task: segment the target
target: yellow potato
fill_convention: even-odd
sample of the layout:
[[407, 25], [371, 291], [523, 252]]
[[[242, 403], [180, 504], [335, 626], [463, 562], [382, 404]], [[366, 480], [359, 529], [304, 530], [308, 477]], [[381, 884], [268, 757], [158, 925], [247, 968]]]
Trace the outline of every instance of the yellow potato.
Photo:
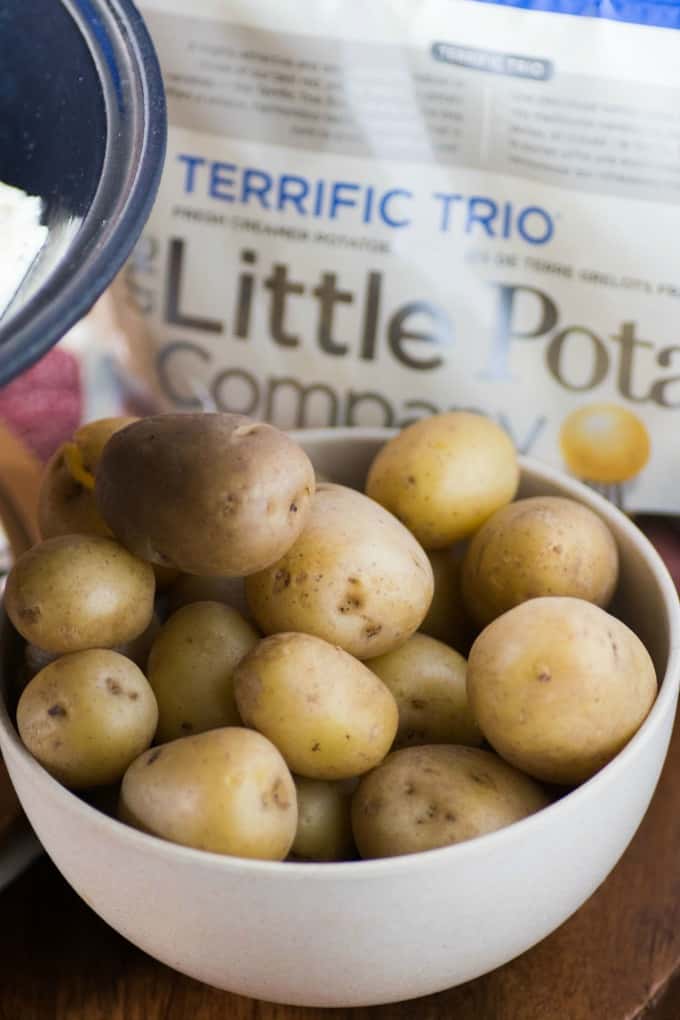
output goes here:
[[368, 665], [391, 691], [397, 703], [399, 714], [399, 725], [394, 747], [422, 744], [451, 743], [476, 746], [482, 743], [482, 735], [469, 707], [466, 690], [466, 660], [458, 653], [443, 643], [418, 632], [396, 650], [371, 660]]
[[149, 627], [153, 616], [155, 585], [153, 572], [150, 565], [138, 559], [113, 540], [93, 535], [69, 535], [46, 540], [22, 555], [15, 563], [8, 577], [5, 595], [5, 607], [14, 626], [27, 641], [46, 651], [59, 654], [91, 648], [110, 648], [135, 639]]
[[114, 434], [105, 446], [97, 472], [95, 496], [103, 518], [124, 545], [145, 560], [192, 574], [211, 576], [242, 576], [265, 568], [282, 556], [300, 533], [307, 518], [315, 484], [313, 468], [305, 452], [284, 433], [270, 425], [254, 422], [238, 414], [164, 414], [144, 419]]
[[587, 780], [621, 750], [645, 719], [656, 697], [657, 683], [653, 662], [639, 638], [623, 623], [595, 605], [576, 598], [548, 597], [524, 602], [490, 623], [476, 640], [469, 655], [467, 686], [471, 707], [487, 740], [504, 759], [536, 778], [553, 783], [571, 785]]
[[384, 509], [360, 493], [342, 486], [321, 484], [313, 500], [310, 517], [304, 531], [285, 555], [268, 569], [246, 579], [246, 593], [253, 616], [265, 634], [292, 631], [309, 633], [336, 644], [362, 660], [382, 654], [404, 642], [419, 626], [428, 611], [433, 591], [433, 573], [426, 555], [406, 529]]
[[283, 759], [275, 747], [259, 733], [239, 727], [228, 727], [181, 739], [151, 749], [132, 764], [123, 778], [119, 808], [120, 818], [134, 827], [178, 844], [221, 854], [269, 860], [284, 860], [290, 849], [297, 829], [297, 808], [295, 784]]
[[472, 534], [497, 510], [513, 499], [519, 483], [519, 470], [515, 449], [507, 434], [496, 424], [484, 416], [465, 412], [450, 412], [422, 419], [405, 429], [383, 447], [373, 461], [367, 478], [366, 493], [399, 518], [427, 550], [444, 548]]
[[29, 682], [21, 696], [17, 710], [17, 726], [24, 745], [49, 773], [69, 788], [78, 789], [118, 782], [129, 764], [151, 744], [157, 721], [157, 706], [152, 690], [140, 669], [125, 657], [111, 650], [91, 649], [64, 656], [49, 664]]
[[463, 563], [462, 584], [466, 608], [478, 624], [483, 626], [509, 609], [529, 599], [548, 595], [577, 597], [605, 607], [609, 604], [618, 580], [618, 550], [614, 538], [606, 525], [593, 511], [571, 499], [556, 497], [536, 497], [516, 501], [498, 511], [484, 524], [471, 541]]
[[290, 853], [297, 859], [316, 861], [338, 861], [350, 859], [355, 855], [351, 823], [351, 790], [346, 782], [332, 782], [294, 777], [297, 791], [298, 811], [298, 822], [296, 834]]
[[377, 765], [388, 752], [397, 730], [398, 714], [394, 698], [384, 685], [368, 668], [338, 647], [305, 633], [276, 634], [261, 641], [240, 663], [234, 674], [234, 689], [237, 706], [243, 722], [267, 736], [280, 750], [292, 772], [303, 777], [321, 779], [343, 779], [361, 774]]
[[218, 602], [200, 602], [183, 607], [173, 614], [161, 629], [154, 642], [148, 661], [148, 677], [157, 699], [159, 710], [159, 721], [156, 740], [162, 743], [190, 734], [241, 723], [233, 694], [233, 672], [238, 663], [258, 642], [260, 635], [233, 609]]
[[466, 651], [469, 644], [468, 637], [468, 622], [463, 603], [461, 584], [462, 551], [456, 547], [431, 551], [428, 555], [433, 571], [434, 583], [434, 593], [430, 608], [419, 629], [423, 633], [445, 643], [462, 653]]
[[480, 749], [450, 745], [432, 745], [400, 749], [390, 754], [381, 765], [361, 780], [352, 802], [352, 822], [355, 841], [360, 854], [363, 858], [380, 858], [420, 852], [466, 841], [512, 824], [545, 807], [549, 802], [547, 796], [534, 781], [504, 762], [494, 754]]
[[62, 444], [52, 457], [45, 470], [42, 481], [38, 506], [38, 522], [41, 535], [44, 539], [66, 534], [94, 534], [112, 538], [112, 533], [99, 514], [94, 497], [95, 473], [103, 447], [113, 433], [138, 419], [130, 417], [113, 417], [98, 420], [79, 427], [69, 442]]

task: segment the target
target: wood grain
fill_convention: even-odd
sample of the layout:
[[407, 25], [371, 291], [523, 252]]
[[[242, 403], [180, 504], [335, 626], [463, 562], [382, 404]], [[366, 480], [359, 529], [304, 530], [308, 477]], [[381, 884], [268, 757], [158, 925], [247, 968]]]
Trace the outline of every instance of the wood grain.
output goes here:
[[332, 1020], [561, 1020], [680, 1020], [680, 816], [677, 793], [680, 782], [680, 727], [676, 727], [668, 760], [653, 803], [634, 841], [609, 879], [578, 913], [542, 944], [485, 978], [417, 1002], [369, 1009], [320, 1011], [269, 1005], [210, 989], [173, 972], [142, 954], [113, 932], [83, 904], [44, 858], [0, 896], [0, 1020], [295, 1020], [310, 1020], [318, 1016]]

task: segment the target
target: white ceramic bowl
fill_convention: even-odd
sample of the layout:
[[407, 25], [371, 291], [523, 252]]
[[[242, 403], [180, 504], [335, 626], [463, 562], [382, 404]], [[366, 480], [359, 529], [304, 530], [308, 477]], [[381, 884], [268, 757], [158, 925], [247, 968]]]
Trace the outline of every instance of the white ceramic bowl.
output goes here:
[[[113, 927], [152, 956], [201, 981], [251, 997], [309, 1006], [348, 1006], [383, 1003], [424, 995], [472, 979], [515, 957], [555, 929], [585, 901], [614, 866], [640, 823], [656, 784], [667, 749], [678, 695], [680, 622], [677, 593], [657, 553], [627, 518], [586, 488], [545, 467], [524, 461], [522, 494], [564, 494], [579, 499], [604, 517], [618, 540], [622, 564], [618, 612], [637, 631], [653, 655], [662, 684], [655, 705], [641, 729], [617, 758], [587, 783], [538, 814], [502, 830], [453, 847], [386, 860], [323, 865], [243, 861], [183, 848], [135, 831], [97, 811], [55, 782], [23, 749], [1, 698], [0, 745], [23, 806], [48, 854], [82, 898]], [[319, 469], [339, 481], [362, 485], [370, 459], [391, 432], [354, 429], [298, 433]], [[3, 650], [5, 685], [11, 641], [6, 627]]]

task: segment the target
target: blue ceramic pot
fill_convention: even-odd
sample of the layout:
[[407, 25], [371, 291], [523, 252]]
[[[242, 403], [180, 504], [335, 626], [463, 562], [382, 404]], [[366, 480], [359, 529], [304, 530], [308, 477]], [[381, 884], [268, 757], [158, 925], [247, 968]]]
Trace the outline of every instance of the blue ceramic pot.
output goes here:
[[130, 253], [150, 211], [158, 186], [165, 152], [166, 114], [161, 74], [155, 53], [141, 16], [129, 0], [0, 0], [0, 180], [43, 198], [49, 239], [0, 324], [0, 386], [37, 360], [93, 305]]

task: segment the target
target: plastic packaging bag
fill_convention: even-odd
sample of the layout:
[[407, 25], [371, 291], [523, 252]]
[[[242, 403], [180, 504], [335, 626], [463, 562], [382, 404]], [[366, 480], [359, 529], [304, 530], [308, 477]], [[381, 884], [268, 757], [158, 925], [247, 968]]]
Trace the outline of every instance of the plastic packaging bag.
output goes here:
[[630, 511], [680, 511], [680, 462], [676, 451], [680, 403], [680, 262], [676, 242], [680, 220], [680, 8], [669, 4], [535, 2], [481, 3], [474, 0], [301, 0], [291, 5], [272, 0], [140, 0], [164, 68], [171, 121], [164, 181], [148, 227], [114, 293], [135, 366], [163, 408], [215, 407], [268, 419], [284, 427], [320, 425], [401, 425], [450, 407], [480, 409], [502, 422], [522, 452], [547, 460], [596, 485]]

